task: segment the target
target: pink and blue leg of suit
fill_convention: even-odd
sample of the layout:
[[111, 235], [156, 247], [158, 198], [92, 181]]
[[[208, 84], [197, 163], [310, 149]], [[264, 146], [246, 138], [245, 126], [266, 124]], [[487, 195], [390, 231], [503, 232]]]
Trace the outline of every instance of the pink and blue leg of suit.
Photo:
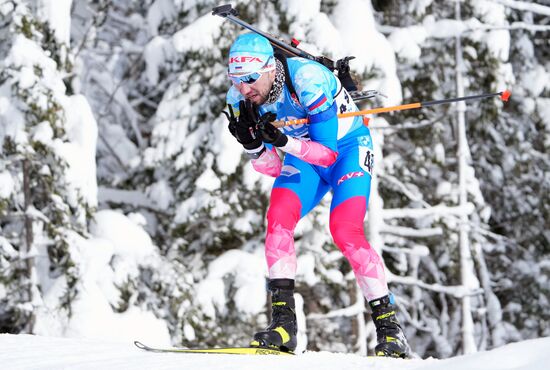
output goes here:
[[372, 164], [371, 151], [360, 143], [370, 142], [370, 137], [351, 137], [337, 143], [339, 152], [335, 163], [327, 168], [310, 164], [292, 155], [286, 155], [281, 173], [277, 178], [272, 190], [270, 206], [267, 214], [268, 226], [266, 238], [266, 255], [270, 278], [285, 278], [294, 279], [296, 272], [296, 254], [294, 244], [294, 231], [298, 221], [317, 205], [325, 194], [332, 189], [333, 193], [330, 216], [330, 230], [335, 243], [350, 263], [364, 295], [369, 301], [387, 295], [388, 291], [383, 264], [380, 257], [365, 238], [363, 223], [369, 199], [371, 177], [369, 172]]

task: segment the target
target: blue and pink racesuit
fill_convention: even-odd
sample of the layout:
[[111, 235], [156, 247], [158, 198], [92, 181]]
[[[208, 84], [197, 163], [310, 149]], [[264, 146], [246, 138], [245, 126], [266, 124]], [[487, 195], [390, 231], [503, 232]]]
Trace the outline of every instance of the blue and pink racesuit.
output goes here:
[[[388, 288], [381, 259], [365, 238], [363, 223], [368, 204], [373, 163], [373, 146], [369, 129], [364, 125], [361, 117], [337, 118], [338, 113], [357, 111], [357, 107], [334, 74], [322, 65], [302, 58], [288, 58], [287, 62], [292, 84], [298, 96], [292, 97], [286, 85], [275, 103], [258, 107], [261, 115], [268, 112], [276, 113], [278, 121], [309, 117], [309, 124], [288, 126], [281, 129], [288, 137], [288, 143], [280, 149], [286, 153], [283, 164], [274, 147], [265, 151], [256, 159], [252, 160], [253, 167], [259, 172], [275, 177], [267, 216], [268, 224], [265, 246], [265, 250], [270, 279], [295, 279], [297, 263], [294, 242], [294, 231], [298, 221], [316, 206], [330, 189], [334, 192], [330, 210], [330, 230], [335, 243], [349, 261], [364, 295], [368, 301], [388, 295]], [[239, 101], [245, 99], [233, 85], [227, 93], [227, 101], [238, 116]]]

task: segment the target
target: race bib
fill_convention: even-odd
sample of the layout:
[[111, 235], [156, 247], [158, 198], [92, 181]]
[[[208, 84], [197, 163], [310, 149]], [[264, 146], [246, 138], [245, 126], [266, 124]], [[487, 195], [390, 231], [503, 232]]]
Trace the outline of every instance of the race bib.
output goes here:
[[364, 146], [360, 146], [359, 149], [359, 163], [361, 168], [370, 175], [372, 176], [373, 167], [374, 165], [374, 155], [373, 150], [369, 148]]

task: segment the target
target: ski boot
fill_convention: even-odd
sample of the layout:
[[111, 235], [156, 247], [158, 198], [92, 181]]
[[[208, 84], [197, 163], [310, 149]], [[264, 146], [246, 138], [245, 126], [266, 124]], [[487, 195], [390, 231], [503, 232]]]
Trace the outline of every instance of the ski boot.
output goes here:
[[399, 358], [409, 358], [411, 351], [402, 329], [397, 319], [396, 314], [397, 308], [394, 302], [393, 294], [368, 302], [372, 311], [372, 316], [376, 329], [378, 343], [375, 348], [375, 352], [376, 356], [381, 356]]
[[295, 303], [293, 295], [294, 289], [294, 280], [290, 279], [271, 279], [268, 284], [268, 288], [271, 293], [272, 309], [272, 323], [263, 331], [256, 333], [253, 340], [250, 344], [253, 347], [262, 347], [280, 350], [286, 352], [293, 352], [297, 345], [297, 326], [295, 310]]

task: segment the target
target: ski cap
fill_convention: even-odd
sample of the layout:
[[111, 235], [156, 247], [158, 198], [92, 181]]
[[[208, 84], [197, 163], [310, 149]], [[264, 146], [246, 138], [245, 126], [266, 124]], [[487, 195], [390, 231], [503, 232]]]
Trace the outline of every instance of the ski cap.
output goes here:
[[228, 71], [229, 75], [245, 75], [256, 72], [265, 72], [275, 69], [275, 61], [273, 48], [268, 40], [264, 37], [255, 33], [246, 33], [239, 36], [232, 45], [229, 52], [229, 56]]

